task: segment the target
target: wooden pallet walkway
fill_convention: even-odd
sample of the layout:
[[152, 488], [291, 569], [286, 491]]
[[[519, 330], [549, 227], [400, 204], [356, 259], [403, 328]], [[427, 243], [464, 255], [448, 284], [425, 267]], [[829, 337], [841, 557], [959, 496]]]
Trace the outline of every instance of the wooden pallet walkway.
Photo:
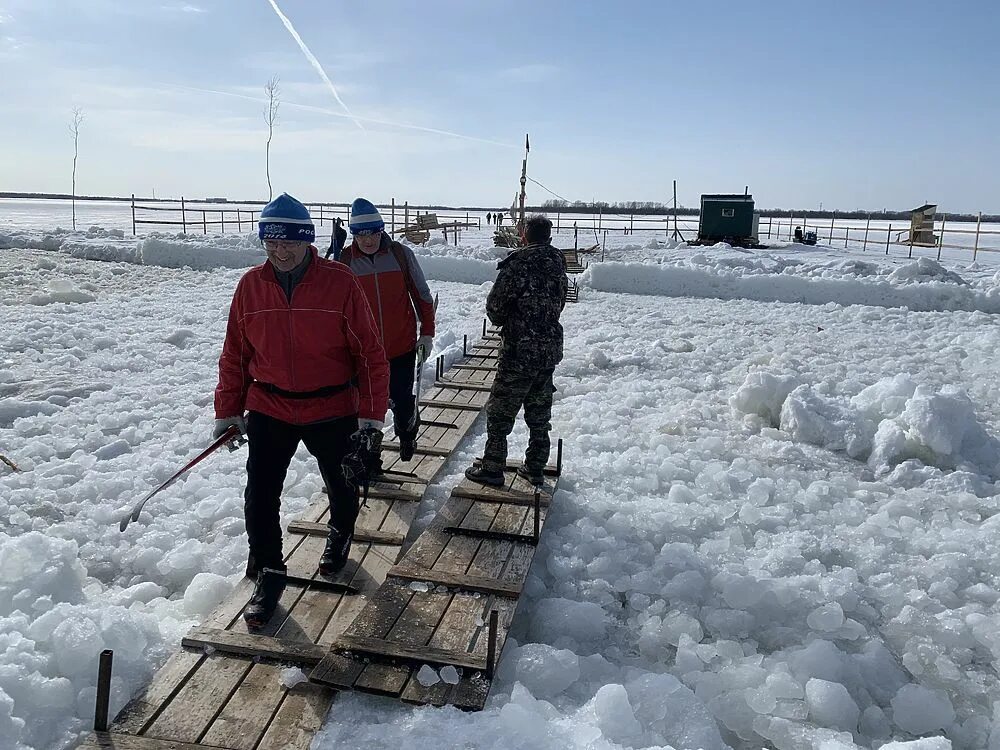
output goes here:
[[[333, 579], [320, 578], [316, 568], [324, 547], [328, 503], [325, 495], [318, 494], [302, 517], [290, 523], [283, 545], [290, 580], [273, 620], [263, 630], [248, 632], [242, 617], [255, 583], [244, 578], [229, 598], [182, 640], [183, 649], [169, 659], [142, 695], [132, 700], [114, 720], [108, 732], [95, 732], [80, 746], [86, 750], [115, 747], [133, 750], [181, 750], [199, 747], [256, 750], [308, 748], [336, 693], [331, 688], [307, 682], [287, 690], [280, 681], [280, 673], [289, 663], [307, 669], [318, 666], [350, 625], [383, 591], [383, 585], [398, 560], [402, 545], [427, 486], [435, 480], [449, 456], [469, 432], [486, 401], [496, 362], [499, 339], [484, 326], [484, 341], [468, 350], [460, 369], [441, 374], [444, 381], [426, 390], [421, 397], [423, 421], [418, 438], [419, 449], [410, 461], [401, 461], [395, 441], [386, 441], [383, 462], [388, 479], [371, 487], [367, 504], [361, 511], [347, 567]], [[519, 507], [516, 513], [500, 522], [524, 525], [525, 507]], [[482, 576], [504, 574], [496, 565], [482, 567]], [[504, 611], [507, 625], [514, 611], [508, 603]], [[389, 579], [393, 587], [405, 587], [397, 576]], [[358, 626], [353, 633], [367, 632]]]
[[[535, 488], [509, 468], [505, 487], [496, 490], [463, 479], [432, 522], [391, 570], [384, 583], [309, 676], [320, 687], [353, 690], [394, 697], [416, 704], [453, 705], [466, 710], [480, 710], [484, 706], [492, 682], [493, 668], [503, 648], [551, 501], [555, 481], [548, 479], [543, 487]], [[458, 670], [458, 681], [423, 685], [417, 675], [423, 664], [438, 668], [450, 665]], [[558, 469], [550, 466], [547, 475], [558, 474]]]

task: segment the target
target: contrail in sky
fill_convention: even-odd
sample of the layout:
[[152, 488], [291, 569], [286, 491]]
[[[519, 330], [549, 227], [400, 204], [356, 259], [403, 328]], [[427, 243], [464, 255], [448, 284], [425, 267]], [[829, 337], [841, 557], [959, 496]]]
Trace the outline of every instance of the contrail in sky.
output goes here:
[[[513, 149], [518, 147], [511, 144], [489, 139], [472, 136], [445, 130], [397, 122], [361, 117], [356, 117], [320, 107], [296, 103], [283, 100], [282, 105], [323, 113], [335, 117], [350, 119], [367, 123], [423, 132]], [[256, 97], [240, 93], [169, 83], [163, 83], [164, 86], [188, 91], [233, 97], [266, 104], [266, 100]]]
[[354, 116], [339, 95], [334, 85], [318, 60], [309, 49], [295, 29], [290, 21], [282, 12], [275, 0], [268, 0], [270, 4], [309, 62], [327, 85], [338, 103], [342, 106], [347, 115], [352, 118], [360, 129], [365, 129], [360, 120]]

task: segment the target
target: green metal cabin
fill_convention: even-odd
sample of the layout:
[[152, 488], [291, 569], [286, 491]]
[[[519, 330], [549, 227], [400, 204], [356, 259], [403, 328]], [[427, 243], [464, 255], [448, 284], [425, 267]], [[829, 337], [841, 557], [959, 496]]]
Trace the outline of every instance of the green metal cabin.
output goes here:
[[743, 194], [719, 194], [715, 195], [701, 195], [698, 241], [727, 241], [749, 239], [756, 240], [757, 230], [755, 225], [754, 202], [751, 195]]

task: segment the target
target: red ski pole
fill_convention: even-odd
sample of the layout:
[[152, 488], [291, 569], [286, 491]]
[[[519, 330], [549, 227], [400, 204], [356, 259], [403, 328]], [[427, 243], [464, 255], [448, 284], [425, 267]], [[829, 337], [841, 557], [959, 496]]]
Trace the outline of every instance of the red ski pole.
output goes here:
[[137, 521], [142, 510], [147, 501], [170, 486], [187, 472], [207, 457], [225, 445], [237, 440], [243, 433], [234, 425], [229, 428], [207, 448], [194, 458], [162, 484], [148, 494], [136, 504], [131, 513], [123, 517], [120, 523], [120, 531], [124, 532], [131, 521]]

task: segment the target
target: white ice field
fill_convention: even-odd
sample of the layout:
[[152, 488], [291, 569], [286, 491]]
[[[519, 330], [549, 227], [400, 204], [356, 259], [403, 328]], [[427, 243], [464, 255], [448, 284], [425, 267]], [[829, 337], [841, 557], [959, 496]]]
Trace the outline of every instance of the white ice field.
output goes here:
[[[840, 248], [779, 245], [763, 251], [677, 247], [639, 232], [610, 236], [606, 263], [593, 263], [581, 282], [580, 303], [565, 309], [566, 357], [557, 372], [553, 432], [566, 440], [566, 469], [487, 710], [473, 715], [354, 695], [340, 696], [314, 748], [760, 748], [836, 750], [853, 747], [1000, 748], [1000, 523], [1000, 353], [1000, 279], [994, 254], [935, 262]], [[237, 581], [246, 559], [242, 515], [243, 453], [218, 455], [154, 501], [139, 522], [118, 533], [119, 516], [209, 440], [212, 396], [229, 299], [243, 269], [264, 257], [252, 236], [128, 238], [127, 215], [105, 216], [100, 228], [68, 233], [66, 207], [18, 212], [0, 203], [0, 451], [25, 471], [16, 474], [0, 463], [0, 749], [71, 747], [92, 719], [97, 653], [115, 649], [114, 711], [148, 681], [180, 639]], [[462, 334], [477, 335], [495, 259], [500, 256], [485, 231], [464, 233], [458, 248], [438, 243], [417, 251], [440, 301], [435, 354], [460, 355]], [[287, 519], [300, 512], [321, 483], [304, 449], [293, 462], [282, 508]], [[418, 520], [425, 525], [485, 440], [484, 424], [461, 450]]]

